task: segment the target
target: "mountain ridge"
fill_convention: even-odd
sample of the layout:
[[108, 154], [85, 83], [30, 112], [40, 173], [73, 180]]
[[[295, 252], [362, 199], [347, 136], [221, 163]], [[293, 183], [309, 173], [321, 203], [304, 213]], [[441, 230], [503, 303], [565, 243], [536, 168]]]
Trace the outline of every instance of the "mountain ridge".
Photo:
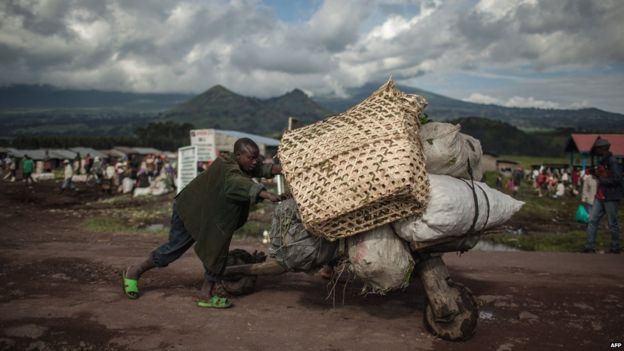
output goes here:
[[295, 117], [303, 124], [312, 123], [332, 113], [312, 100], [301, 89], [295, 89], [282, 95], [266, 99], [245, 96], [235, 93], [220, 85], [215, 85], [202, 93], [181, 104], [176, 106], [166, 113], [164, 118], [178, 122], [192, 123], [197, 128], [212, 128], [231, 129], [260, 134], [274, 134], [281, 133], [286, 126], [289, 117]]
[[[218, 84], [197, 95], [157, 93], [131, 93], [91, 90], [76, 90], [59, 88], [48, 85], [17, 85], [0, 88], [0, 135], [45, 134], [67, 135], [71, 134], [106, 135], [132, 134], [130, 127], [161, 120], [192, 124], [197, 128], [212, 128], [231, 129], [277, 137], [281, 134], [287, 124], [288, 117], [296, 117], [301, 125], [311, 123], [332, 114], [344, 111], [366, 98], [380, 85], [370, 83], [357, 88], [350, 89], [348, 98], [322, 96], [310, 97], [300, 89], [294, 89], [279, 96], [264, 99], [242, 95]], [[427, 98], [429, 105], [425, 111], [433, 121], [453, 120], [470, 116], [502, 121], [524, 130], [556, 130], [562, 128], [570, 128], [578, 132], [624, 132], [624, 115], [605, 111], [594, 107], [572, 110], [507, 107], [490, 104], [478, 104], [455, 99], [417, 88], [399, 85], [399, 89], [408, 93], [416, 93]], [[99, 123], [97, 128], [92, 127], [93, 123]]]
[[[535, 129], [552, 130], [562, 128], [572, 128], [577, 131], [615, 131], [624, 132], [624, 114], [606, 111], [593, 107], [578, 109], [551, 109], [508, 107], [492, 104], [480, 104], [447, 97], [443, 95], [412, 87], [401, 85], [396, 85], [400, 90], [407, 93], [422, 95], [428, 100], [428, 107], [424, 110], [432, 120], [452, 120], [469, 116], [503, 121], [522, 129]], [[314, 98], [317, 102], [335, 112], [340, 112], [357, 103], [369, 95], [384, 82], [379, 83], [368, 83], [360, 87], [347, 90], [349, 98], [323, 97]]]

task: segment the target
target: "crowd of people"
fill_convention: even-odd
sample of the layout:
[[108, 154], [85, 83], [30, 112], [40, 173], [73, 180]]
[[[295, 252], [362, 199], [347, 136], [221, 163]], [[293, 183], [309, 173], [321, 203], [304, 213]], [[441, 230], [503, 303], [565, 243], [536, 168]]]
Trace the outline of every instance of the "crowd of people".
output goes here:
[[[75, 183], [79, 181], [91, 185], [99, 186], [103, 190], [110, 193], [128, 193], [133, 192], [136, 196], [152, 194], [157, 195], [167, 193], [175, 189], [176, 185], [175, 163], [170, 161], [165, 155], [156, 155], [150, 154], [143, 157], [136, 155], [115, 159], [98, 157], [87, 154], [83, 157], [78, 153], [73, 160], [65, 159], [62, 163], [62, 172], [63, 180], [60, 186], [60, 192], [77, 190]], [[33, 173], [35, 169], [35, 163], [27, 154], [20, 160], [11, 156], [7, 156], [0, 161], [0, 171], [4, 180], [14, 182], [20, 179], [29, 185], [36, 182]], [[54, 167], [50, 161], [45, 161], [43, 167], [43, 172], [52, 173]], [[21, 171], [21, 178], [18, 177], [19, 171]]]

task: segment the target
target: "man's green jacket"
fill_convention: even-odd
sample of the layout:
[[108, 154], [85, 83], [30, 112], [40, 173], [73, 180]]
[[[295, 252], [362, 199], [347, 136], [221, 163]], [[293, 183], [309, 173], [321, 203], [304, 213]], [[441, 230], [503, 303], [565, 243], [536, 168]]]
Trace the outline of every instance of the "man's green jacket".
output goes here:
[[184, 188], [176, 198], [177, 209], [186, 229], [196, 241], [195, 252], [204, 264], [205, 268], [208, 272], [218, 276], [223, 273], [233, 233], [246, 222], [250, 206], [259, 201], [259, 194], [265, 187], [255, 182], [250, 177], [272, 177], [271, 170], [273, 165], [259, 163], [250, 175], [242, 171], [232, 155], [224, 155], [219, 157], [203, 172]]

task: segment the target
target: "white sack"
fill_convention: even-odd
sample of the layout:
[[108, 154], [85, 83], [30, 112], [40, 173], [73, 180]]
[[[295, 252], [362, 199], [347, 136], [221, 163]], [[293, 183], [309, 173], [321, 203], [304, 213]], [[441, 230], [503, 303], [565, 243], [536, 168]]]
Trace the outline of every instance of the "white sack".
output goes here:
[[122, 181], [122, 193], [124, 194], [132, 192], [132, 191], [134, 187], [134, 182], [131, 178], [127, 177], [124, 177]]
[[434, 122], [430, 122], [421, 126], [420, 135], [428, 173], [433, 174], [440, 174], [467, 179], [471, 178], [467, 170], [468, 160], [470, 160], [470, 164], [473, 171], [473, 179], [477, 180], [481, 180], [483, 173], [481, 165], [481, 159], [483, 154], [480, 142], [476, 139], [465, 134], [460, 133], [461, 126], [448, 123]]
[[[392, 225], [399, 236], [408, 242], [423, 242], [446, 237], [461, 236], [469, 232], [475, 216], [475, 205], [473, 192], [469, 186], [470, 182], [448, 176], [429, 174], [430, 186], [430, 200], [422, 217], [410, 217], [404, 220], [395, 222]], [[478, 203], [478, 217], [474, 230], [479, 231], [497, 226], [509, 220], [523, 206], [524, 202], [515, 199], [480, 182], [474, 182]]]
[[365, 289], [375, 293], [383, 294], [390, 290], [407, 287], [414, 265], [414, 261], [406, 243], [398, 238], [390, 225], [385, 225], [347, 238], [348, 252], [351, 272], [366, 283]]
[[135, 197], [146, 196], [151, 195], [151, 188], [148, 187], [144, 188], [138, 188], [138, 187], [134, 189], [133, 193], [133, 197]]

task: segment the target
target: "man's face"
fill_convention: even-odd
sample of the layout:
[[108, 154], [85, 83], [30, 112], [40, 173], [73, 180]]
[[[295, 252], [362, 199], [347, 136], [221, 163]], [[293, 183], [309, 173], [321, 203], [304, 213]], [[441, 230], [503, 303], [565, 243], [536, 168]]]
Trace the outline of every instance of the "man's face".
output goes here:
[[252, 171], [256, 167], [259, 151], [248, 147], [245, 147], [242, 152], [236, 155], [236, 160], [239, 166], [243, 171], [248, 172]]

